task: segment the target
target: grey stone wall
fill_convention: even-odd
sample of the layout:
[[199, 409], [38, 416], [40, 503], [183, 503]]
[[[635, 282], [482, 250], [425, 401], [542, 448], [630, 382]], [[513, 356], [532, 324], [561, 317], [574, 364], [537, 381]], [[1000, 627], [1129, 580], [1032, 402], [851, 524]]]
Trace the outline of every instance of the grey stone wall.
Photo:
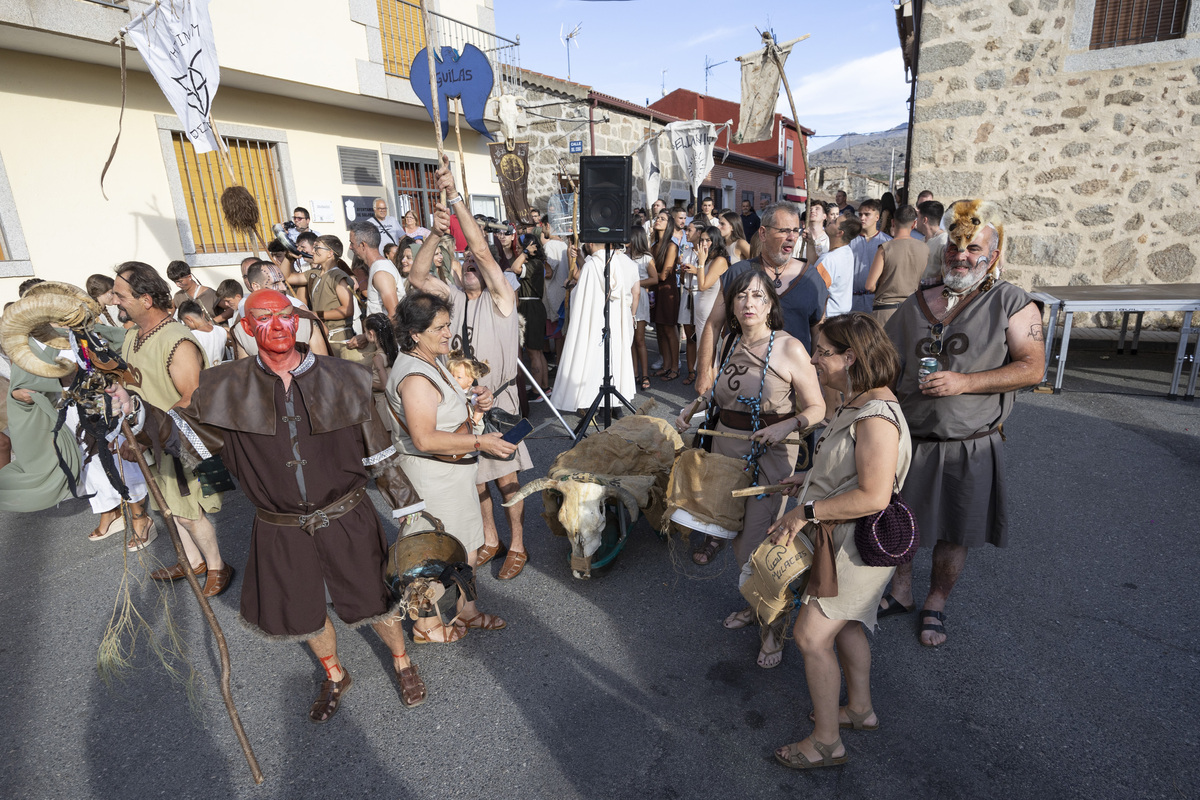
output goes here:
[[[1006, 208], [1008, 246], [1004, 258], [1006, 278], [1029, 289], [1041, 285], [1200, 282], [1194, 236], [1200, 229], [1194, 193], [1200, 194], [1200, 58], [1129, 64], [1129, 59], [1069, 60], [1081, 38], [1075, 26], [1091, 20], [1075, 6], [1088, 0], [927, 0], [922, 24], [909, 196], [927, 189], [945, 203], [967, 196], [990, 197]], [[1121, 64], [1110, 69], [1067, 70], [1066, 64]], [[1171, 51], [1180, 57], [1191, 53], [1187, 48]]]
[[[527, 126], [520, 130], [518, 138], [530, 141], [530, 171], [527, 196], [536, 207], [544, 209], [550, 193], [557, 193], [557, 176], [564, 165], [573, 175], [578, 173], [580, 155], [590, 155], [592, 129], [589, 123], [588, 87], [525, 72], [520, 87], [521, 103], [526, 109]], [[595, 155], [630, 155], [639, 147], [647, 130], [657, 133], [663, 130], [664, 125], [641, 116], [600, 105], [594, 111]], [[659, 194], [667, 202], [673, 197], [687, 198], [690, 191], [682, 171], [673, 161], [673, 154], [662, 137], [658, 140], [660, 168], [663, 178]], [[645, 200], [641, 168], [634, 159], [634, 204], [649, 206], [653, 199]], [[582, 141], [582, 154], [569, 153], [569, 143], [573, 140]]]

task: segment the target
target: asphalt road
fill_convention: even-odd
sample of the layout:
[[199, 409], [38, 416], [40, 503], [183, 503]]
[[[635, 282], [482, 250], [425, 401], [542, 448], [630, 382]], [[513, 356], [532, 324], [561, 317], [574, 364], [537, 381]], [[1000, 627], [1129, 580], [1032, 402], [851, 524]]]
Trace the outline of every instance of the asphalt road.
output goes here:
[[[780, 669], [757, 669], [755, 631], [726, 631], [719, 623], [740, 604], [728, 548], [711, 568], [694, 568], [683, 545], [665, 545], [641, 521], [614, 566], [587, 582], [570, 577], [565, 540], [553, 538], [540, 518], [540, 496], [530, 498], [526, 514], [531, 563], [516, 581], [499, 582], [493, 566], [480, 580], [481, 607], [508, 619], [506, 631], [472, 634], [453, 646], [409, 646], [430, 689], [430, 700], [415, 711], [401, 708], [385, 650], [372, 633], [339, 629], [342, 659], [356, 680], [336, 718], [322, 727], [306, 721], [321, 670], [304, 645], [265, 642], [236, 623], [241, 577], [213, 604], [233, 655], [233, 695], [267, 781], [255, 787], [220, 701], [216, 649], [185, 587], [166, 597], [196, 675], [197, 710], [141, 639], [124, 680], [107, 687], [97, 674], [96, 655], [127, 565], [115, 537], [97, 545], [85, 540], [95, 521], [82, 500], [37, 515], [0, 516], [0, 606], [9, 625], [0, 642], [0, 795], [16, 798], [454, 798], [513, 797], [606, 798], [808, 797], [813, 798], [1187, 798], [1200, 796], [1196, 725], [1200, 646], [1195, 572], [1200, 560], [1200, 408], [1164, 399], [1172, 356], [1145, 352], [1136, 358], [1074, 350], [1063, 395], [1023, 393], [1006, 428], [1013, 545], [973, 552], [947, 610], [948, 643], [936, 651], [918, 645], [915, 614], [885, 620], [872, 640], [874, 700], [883, 727], [877, 732], [844, 732], [850, 764], [805, 775], [782, 768], [771, 759], [772, 748], [807, 736], [810, 705], [800, 655], [790, 644]], [[216, 519], [224, 555], [237, 567], [245, 561], [252, 508], [234, 493]], [[129, 560], [130, 596], [156, 632], [164, 632], [164, 613], [143, 562]], [[544, 428], [530, 444], [539, 477], [567, 441]], [[651, 395], [677, 410], [688, 389], [656, 380]], [[147, 554], [172, 562], [169, 540], [162, 535]], [[919, 598], [927, 585], [928, 552], [915, 565]]]

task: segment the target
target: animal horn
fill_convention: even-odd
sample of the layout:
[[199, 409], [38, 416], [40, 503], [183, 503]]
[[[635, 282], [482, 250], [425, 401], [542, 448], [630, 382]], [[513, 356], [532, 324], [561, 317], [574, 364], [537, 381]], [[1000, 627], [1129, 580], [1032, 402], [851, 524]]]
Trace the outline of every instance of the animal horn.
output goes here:
[[558, 481], [550, 478], [539, 478], [521, 487], [515, 495], [509, 500], [501, 505], [505, 507], [510, 507], [534, 493], [549, 488], [553, 488], [558, 485]]
[[74, 367], [72, 362], [60, 359], [54, 364], [48, 364], [32, 352], [28, 340], [30, 336], [57, 349], [66, 349], [70, 340], [56, 332], [53, 327], [81, 328], [89, 326], [102, 313], [99, 304], [76, 287], [61, 283], [48, 282], [32, 287], [26, 295], [11, 306], [0, 321], [0, 345], [16, 365], [36, 376], [58, 379], [69, 374]]
[[635, 520], [640, 512], [639, 504], [635, 496], [628, 490], [622, 487], [618, 486], [605, 485], [604, 496], [615, 496], [624, 504], [631, 520]]

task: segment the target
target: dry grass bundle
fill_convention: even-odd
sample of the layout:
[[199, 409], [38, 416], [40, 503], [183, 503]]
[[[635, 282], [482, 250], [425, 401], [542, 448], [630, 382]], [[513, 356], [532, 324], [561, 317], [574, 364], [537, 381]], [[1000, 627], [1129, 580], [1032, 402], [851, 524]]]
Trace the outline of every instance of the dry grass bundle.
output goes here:
[[223, 213], [228, 224], [241, 233], [251, 233], [255, 232], [260, 221], [260, 215], [258, 206], [253, 196], [243, 185], [233, 185], [223, 191], [220, 200]]

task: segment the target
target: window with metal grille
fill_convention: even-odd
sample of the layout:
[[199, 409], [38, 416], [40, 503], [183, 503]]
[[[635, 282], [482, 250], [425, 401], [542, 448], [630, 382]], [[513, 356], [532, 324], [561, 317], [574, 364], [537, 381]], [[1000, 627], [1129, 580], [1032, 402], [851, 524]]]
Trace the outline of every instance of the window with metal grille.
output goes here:
[[260, 217], [258, 232], [261, 238], [274, 221], [285, 219], [282, 185], [274, 143], [253, 140], [223, 137], [229, 151], [229, 167], [233, 173], [232, 179], [215, 151], [198, 156], [183, 132], [172, 132], [172, 140], [196, 253], [223, 253], [246, 252], [255, 249], [250, 236], [235, 230], [227, 224], [221, 209], [220, 196], [227, 187], [236, 183], [245, 187], [256, 200]]
[[1094, 12], [1090, 48], [1094, 50], [1183, 38], [1191, 0], [1096, 0]]
[[425, 33], [419, 6], [400, 0], [377, 0], [384, 65], [386, 73], [405, 78], [409, 77], [410, 67], [415, 56], [425, 45]]
[[397, 196], [397, 208], [404, 208], [406, 203], [398, 198], [407, 198], [407, 207], [416, 210], [423, 225], [430, 219], [438, 193], [435, 188], [435, 173], [437, 166], [435, 161], [420, 159], [404, 159], [393, 157], [391, 161]]
[[338, 146], [338, 154], [341, 173], [342, 183], [366, 186], [383, 186], [378, 151]]

